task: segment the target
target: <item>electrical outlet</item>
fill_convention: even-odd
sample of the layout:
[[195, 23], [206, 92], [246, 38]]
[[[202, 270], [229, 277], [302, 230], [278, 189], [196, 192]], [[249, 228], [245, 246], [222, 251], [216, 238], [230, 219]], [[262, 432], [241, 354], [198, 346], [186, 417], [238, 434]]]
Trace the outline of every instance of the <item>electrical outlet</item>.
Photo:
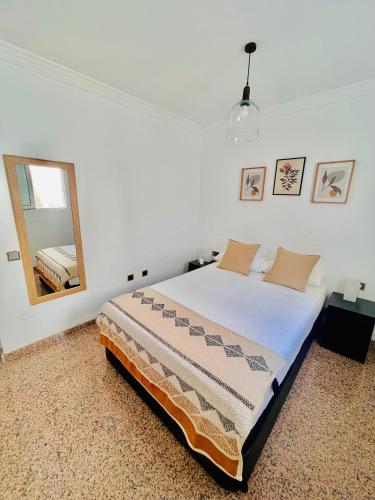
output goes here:
[[148, 270], [143, 270], [142, 273], [142, 277], [144, 277], [148, 275]]
[[128, 274], [127, 279], [129, 281], [135, 280], [134, 279], [134, 274]]
[[361, 282], [360, 283], [360, 290], [363, 291], [365, 290], [366, 284], [367, 283]]

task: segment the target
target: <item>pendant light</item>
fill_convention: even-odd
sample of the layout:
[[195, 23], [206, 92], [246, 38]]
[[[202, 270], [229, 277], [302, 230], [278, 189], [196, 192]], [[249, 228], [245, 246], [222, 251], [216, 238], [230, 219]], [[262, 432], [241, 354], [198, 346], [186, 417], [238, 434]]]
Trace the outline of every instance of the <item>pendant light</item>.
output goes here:
[[248, 56], [248, 60], [247, 79], [246, 84], [243, 90], [243, 95], [241, 100], [235, 104], [229, 115], [226, 138], [237, 142], [250, 142], [258, 138], [259, 138], [259, 124], [260, 112], [258, 106], [250, 98], [249, 76], [250, 66], [250, 55], [256, 51], [256, 43], [251, 42], [246, 44], [244, 49]]

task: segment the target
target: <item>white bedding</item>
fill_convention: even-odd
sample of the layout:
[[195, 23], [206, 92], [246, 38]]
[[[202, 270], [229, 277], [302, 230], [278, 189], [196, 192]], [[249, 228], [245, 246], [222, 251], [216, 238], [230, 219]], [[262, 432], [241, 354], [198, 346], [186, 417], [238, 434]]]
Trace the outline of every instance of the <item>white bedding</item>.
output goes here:
[[307, 286], [305, 293], [277, 285], [262, 281], [264, 275], [257, 273], [252, 273], [248, 276], [217, 268], [217, 262], [194, 271], [151, 286], [157, 291], [171, 298], [177, 302], [226, 327], [267, 347], [281, 356], [287, 362], [284, 368], [277, 376], [278, 382], [281, 383], [303, 344], [322, 308], [326, 297], [326, 286], [315, 287]]

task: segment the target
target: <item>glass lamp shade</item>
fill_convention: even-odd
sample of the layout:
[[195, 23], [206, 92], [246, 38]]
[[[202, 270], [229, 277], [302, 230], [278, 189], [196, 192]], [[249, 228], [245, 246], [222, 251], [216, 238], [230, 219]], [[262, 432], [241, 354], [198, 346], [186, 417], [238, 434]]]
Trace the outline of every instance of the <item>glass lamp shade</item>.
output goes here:
[[232, 109], [229, 116], [226, 136], [227, 138], [236, 142], [250, 142], [259, 138], [259, 131], [260, 111], [256, 104], [250, 99], [244, 99], [235, 104], [235, 105]]

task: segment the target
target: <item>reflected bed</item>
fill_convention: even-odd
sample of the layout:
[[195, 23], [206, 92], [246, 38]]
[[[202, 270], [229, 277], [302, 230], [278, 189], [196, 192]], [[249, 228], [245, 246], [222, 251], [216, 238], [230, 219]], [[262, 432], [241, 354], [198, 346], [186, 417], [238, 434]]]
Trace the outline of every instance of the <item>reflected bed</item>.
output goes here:
[[305, 293], [261, 281], [263, 275], [256, 273], [245, 276], [218, 268], [213, 264], [201, 269], [112, 300], [103, 306], [97, 320], [101, 331], [100, 342], [106, 347], [107, 357], [123, 374], [194, 456], [218, 482], [227, 488], [246, 490], [248, 479], [313, 337], [312, 331], [325, 299], [325, 288], [308, 286]]
[[34, 269], [35, 274], [41, 278], [53, 291], [59, 291], [71, 287], [79, 285], [79, 277], [75, 245], [65, 245], [41, 249], [37, 252], [35, 258], [36, 262], [36, 266]]

